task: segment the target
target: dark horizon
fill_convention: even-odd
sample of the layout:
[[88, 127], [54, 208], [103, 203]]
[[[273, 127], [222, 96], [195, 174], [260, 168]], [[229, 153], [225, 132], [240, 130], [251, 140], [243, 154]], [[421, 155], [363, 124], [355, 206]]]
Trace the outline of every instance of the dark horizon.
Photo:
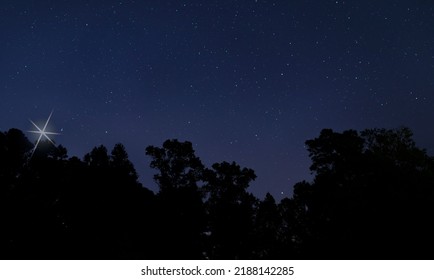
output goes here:
[[217, 162], [210, 166], [203, 163], [196, 153], [191, 142], [168, 139], [160, 146], [147, 146], [146, 151], [158, 190], [155, 194], [140, 183], [135, 169], [124, 146], [120, 143], [109, 149], [102, 145], [95, 147], [81, 159], [68, 155], [67, 148], [50, 142], [50, 132], [35, 125], [44, 140], [33, 146], [19, 129], [10, 129], [0, 134], [0, 259], [199, 259], [433, 259], [434, 231], [430, 222], [434, 216], [434, 158], [418, 147], [409, 128], [385, 129], [348, 130], [341, 132], [323, 128], [318, 137], [304, 141], [311, 160], [310, 170], [315, 176], [312, 181], [299, 181], [294, 186], [294, 196], [277, 200], [268, 192], [263, 200], [251, 193], [250, 185], [257, 177], [254, 170], [234, 162]]

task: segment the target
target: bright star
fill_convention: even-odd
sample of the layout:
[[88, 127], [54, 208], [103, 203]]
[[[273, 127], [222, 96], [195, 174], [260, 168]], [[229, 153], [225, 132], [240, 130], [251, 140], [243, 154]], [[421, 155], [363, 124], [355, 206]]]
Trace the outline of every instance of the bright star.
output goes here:
[[31, 133], [39, 134], [39, 137], [36, 143], [32, 152], [31, 157], [32, 157], [36, 150], [40, 142], [42, 137], [44, 137], [50, 142], [54, 145], [55, 145], [53, 141], [50, 139], [49, 135], [60, 135], [59, 133], [51, 132], [46, 131], [47, 126], [50, 120], [53, 113], [53, 111], [52, 111], [49, 116], [43, 128], [44, 129], [40, 129], [32, 120], [28, 120], [36, 127], [37, 131], [27, 131]]

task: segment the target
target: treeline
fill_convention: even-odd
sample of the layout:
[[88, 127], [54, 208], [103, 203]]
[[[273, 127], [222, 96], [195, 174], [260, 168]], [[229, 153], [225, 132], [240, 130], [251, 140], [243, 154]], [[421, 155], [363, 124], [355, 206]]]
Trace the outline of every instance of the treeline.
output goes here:
[[33, 146], [19, 129], [0, 132], [0, 259], [424, 259], [434, 258], [434, 159], [416, 145], [408, 128], [394, 130], [376, 129], [359, 132], [350, 130], [339, 133], [325, 128], [317, 138], [305, 142], [312, 161], [311, 170], [315, 176], [312, 182], [302, 182], [295, 184], [293, 197], [276, 202], [270, 193], [262, 201], [248, 191], [249, 184], [257, 177], [252, 169], [240, 167], [237, 163], [220, 162], [207, 168], [195, 154], [191, 143], [168, 140], [160, 147], [148, 146], [145, 153], [152, 158], [151, 167], [157, 171], [154, 177], [160, 191], [155, 194], [139, 183], [137, 174], [122, 144], [116, 144], [110, 152], [103, 146], [96, 147], [82, 159], [68, 156], [66, 148], [42, 141], [32, 156]]

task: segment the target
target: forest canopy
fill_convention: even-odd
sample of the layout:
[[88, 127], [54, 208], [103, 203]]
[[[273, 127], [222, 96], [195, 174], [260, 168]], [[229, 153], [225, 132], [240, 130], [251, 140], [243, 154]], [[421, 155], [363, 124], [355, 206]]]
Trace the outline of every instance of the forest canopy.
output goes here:
[[407, 128], [391, 129], [350, 130], [338, 132], [324, 128], [318, 137], [305, 141], [312, 162], [310, 169], [315, 178], [310, 182], [303, 181], [294, 185], [294, 195], [278, 201], [269, 193], [261, 200], [249, 192], [249, 185], [256, 177], [254, 170], [239, 165], [235, 162], [219, 162], [206, 167], [195, 153], [191, 141], [166, 140], [161, 146], [147, 146], [145, 154], [151, 158], [150, 167], [155, 170], [154, 180], [160, 188], [156, 194], [143, 186], [124, 146], [118, 143], [110, 151], [103, 145], [94, 148], [81, 159], [75, 156], [70, 157], [65, 147], [42, 141], [33, 154], [33, 145], [19, 129], [11, 129], [0, 134], [0, 259], [7, 259], [385, 259], [432, 259], [434, 246], [432, 220], [434, 216], [434, 159], [415, 144], [411, 130]]

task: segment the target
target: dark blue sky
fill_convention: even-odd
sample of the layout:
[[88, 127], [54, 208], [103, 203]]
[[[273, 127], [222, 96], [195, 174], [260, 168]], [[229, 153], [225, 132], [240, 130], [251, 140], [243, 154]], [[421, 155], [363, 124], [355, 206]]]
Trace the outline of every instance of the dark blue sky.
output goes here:
[[192, 141], [198, 155], [207, 165], [225, 160], [255, 169], [258, 178], [250, 189], [261, 198], [268, 190], [278, 198], [291, 194], [292, 184], [309, 177], [309, 158], [303, 142], [319, 135], [321, 128], [345, 129], [392, 128], [404, 125], [414, 130], [416, 142], [433, 154], [434, 148], [434, 0], [392, 1], [266, 1], [262, 0], [147, 1], [21, 1], [3, 0], [0, 9], [0, 131], [15, 127], [25, 131], [34, 129], [28, 119], [43, 122], [54, 108], [50, 129], [63, 132], [54, 141], [67, 147], [70, 155], [82, 156], [96, 145], [105, 144], [110, 150], [116, 142], [122, 142], [126, 147], [144, 185], [156, 191], [148, 158], [143, 154], [147, 145], [160, 145], [168, 138]]

